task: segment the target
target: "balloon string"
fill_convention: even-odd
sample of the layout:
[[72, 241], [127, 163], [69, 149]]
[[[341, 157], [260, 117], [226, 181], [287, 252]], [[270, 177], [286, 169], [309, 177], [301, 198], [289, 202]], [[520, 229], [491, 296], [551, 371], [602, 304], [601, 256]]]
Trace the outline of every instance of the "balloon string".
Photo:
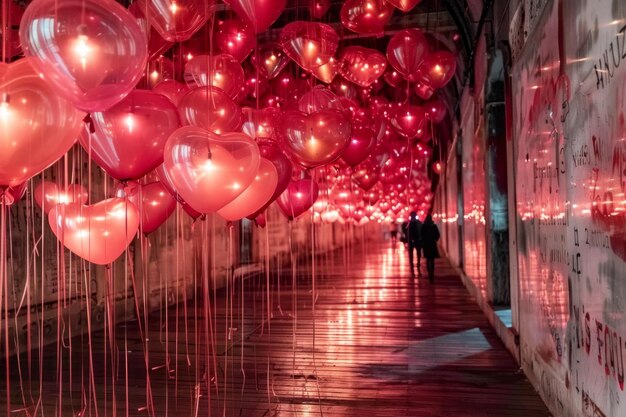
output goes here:
[[[316, 237], [316, 227], [314, 219], [314, 211], [311, 209], [311, 278], [312, 292], [311, 296], [312, 310], [312, 359], [318, 397], [318, 403], [320, 411], [320, 417], [324, 416], [321, 400], [321, 393], [319, 383], [318, 370], [316, 360], [316, 303], [317, 299], [316, 284]], [[313, 195], [313, 186], [314, 182], [312, 180], [311, 185], [311, 195]]]
[[296, 292], [297, 288], [296, 281], [296, 260], [293, 248], [293, 220], [288, 220], [289, 234], [289, 239], [288, 237], [292, 277], [292, 374], [293, 392], [292, 394], [295, 398], [296, 392], [296, 352], [297, 338], [296, 334], [297, 328], [297, 296]]
[[7, 416], [11, 415], [11, 398], [9, 356], [9, 329], [8, 325], [9, 321], [8, 314], [8, 279], [6, 267], [6, 213], [7, 207], [4, 201], [5, 197], [0, 195], [0, 207], [1, 211], [0, 218], [0, 298], [4, 303], [4, 323], [5, 367], [6, 396]]
[[267, 325], [268, 349], [266, 377], [267, 381], [267, 387], [268, 405], [271, 409], [270, 380], [270, 358], [272, 355], [271, 323], [271, 309], [272, 311], [271, 301], [270, 266], [269, 237], [269, 229], [267, 212], [270, 210], [266, 210], [265, 244], [265, 264], [266, 286], [266, 303]]

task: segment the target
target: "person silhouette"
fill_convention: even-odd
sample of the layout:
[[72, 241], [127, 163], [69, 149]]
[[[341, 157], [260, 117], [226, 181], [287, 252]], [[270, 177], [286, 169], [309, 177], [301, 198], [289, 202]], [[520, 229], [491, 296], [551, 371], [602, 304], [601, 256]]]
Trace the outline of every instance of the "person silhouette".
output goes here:
[[429, 214], [422, 225], [421, 230], [421, 235], [423, 254], [426, 259], [426, 264], [429, 281], [434, 283], [435, 263], [435, 259], [440, 257], [437, 245], [437, 243], [440, 238], [440, 233], [438, 227], [433, 221], [431, 215]]
[[421, 230], [422, 225], [417, 217], [417, 213], [414, 211], [410, 213], [410, 221], [407, 223], [403, 223], [403, 232], [409, 253], [409, 263], [411, 276], [415, 277], [414, 260], [414, 252], [417, 251], [417, 272], [418, 276], [421, 276], [421, 251], [422, 247]]

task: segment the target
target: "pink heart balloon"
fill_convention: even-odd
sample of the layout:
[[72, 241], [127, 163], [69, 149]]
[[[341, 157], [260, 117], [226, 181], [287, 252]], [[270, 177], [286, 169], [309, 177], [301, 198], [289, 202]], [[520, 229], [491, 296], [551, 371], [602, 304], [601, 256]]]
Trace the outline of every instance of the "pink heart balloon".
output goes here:
[[371, 162], [366, 160], [355, 169], [352, 179], [362, 190], [367, 191], [371, 189], [379, 181], [380, 177], [379, 171]]
[[215, 41], [217, 46], [224, 54], [228, 54], [232, 56], [237, 60], [241, 62], [251, 53], [255, 46], [256, 42], [256, 36], [250, 27], [244, 22], [240, 20], [226, 20], [219, 25], [215, 34]]
[[409, 12], [411, 10], [419, 4], [422, 0], [385, 0], [389, 3], [398, 9], [405, 13]]
[[175, 80], [165, 80], [156, 85], [152, 90], [154, 92], [165, 96], [173, 103], [177, 106], [179, 104], [180, 100], [190, 89], [187, 85], [179, 82]]
[[434, 99], [424, 104], [424, 108], [426, 109], [428, 116], [434, 123], [438, 123], [442, 122], [445, 118], [447, 111], [445, 104], [441, 100], [437, 99]]
[[163, 149], [170, 134], [180, 127], [181, 122], [176, 108], [172, 102], [164, 96], [150, 91], [142, 90], [135, 90], [121, 102], [109, 110], [104, 112], [92, 113], [91, 118], [93, 133], [87, 127], [80, 138], [80, 142], [84, 149], [90, 154], [91, 158], [111, 176], [120, 181], [126, 181], [142, 177], [154, 169], [163, 162]]
[[177, 193], [189, 204], [195, 209], [204, 213], [214, 212], [225, 206], [242, 193], [253, 181], [258, 171], [260, 160], [259, 148], [249, 137], [241, 133], [232, 133], [221, 135], [196, 127], [184, 127], [179, 129], [170, 136], [164, 152], [164, 166]]
[[302, 112], [309, 114], [327, 108], [331, 109], [344, 110], [344, 108], [338, 97], [328, 88], [318, 85], [300, 98], [298, 105], [298, 109]]
[[417, 72], [428, 53], [428, 43], [420, 29], [405, 29], [395, 34], [390, 40], [387, 47], [387, 58], [389, 63], [392, 67], [406, 78], [406, 77]]
[[255, 213], [269, 202], [275, 191], [278, 181], [278, 174], [274, 164], [266, 159], [261, 158], [258, 172], [253, 181], [245, 190], [244, 192], [217, 212], [219, 215], [228, 221], [233, 221], [241, 219]]
[[428, 55], [424, 60], [419, 70], [422, 75], [419, 79], [425, 81], [435, 89], [441, 88], [447, 84], [454, 76], [456, 69], [456, 57], [451, 53], [447, 51], [438, 51]]
[[143, 11], [147, 11], [148, 18], [151, 24], [165, 40], [172, 42], [181, 42], [189, 39], [199, 30], [203, 27], [211, 15], [216, 0], [137, 0], [138, 7]]
[[287, 188], [276, 201], [283, 214], [290, 220], [292, 220], [298, 217], [310, 209], [318, 198], [319, 192], [319, 188], [317, 183], [310, 179], [303, 179], [296, 181], [292, 181]]
[[318, 23], [301, 21], [296, 21], [288, 24], [281, 30], [280, 39], [280, 44], [287, 55], [301, 67], [306, 70], [310, 71], [323, 65], [329, 62], [337, 50], [339, 39], [337, 32], [330, 26], [322, 23]]
[[324, 83], [329, 84], [333, 81], [338, 72], [338, 64], [337, 60], [333, 57], [331, 57], [328, 63], [325, 64], [313, 69], [310, 71], [313, 76]]
[[352, 135], [348, 145], [341, 155], [341, 159], [347, 164], [352, 167], [354, 167], [364, 161], [370, 154], [376, 146], [376, 134], [372, 129], [358, 125], [356, 125], [352, 130]]
[[227, 94], [231, 99], [236, 100], [242, 95], [242, 88], [245, 78], [243, 69], [241, 65], [236, 59], [226, 53], [213, 56], [203, 55], [197, 56], [186, 63], [184, 76], [185, 82], [191, 87], [211, 86], [219, 88]]
[[280, 110], [270, 107], [258, 110], [248, 107], [243, 107], [242, 112], [243, 119], [242, 126], [242, 132], [254, 139], [267, 138], [273, 138], [274, 136], [275, 126], [281, 114]]
[[310, 2], [309, 11], [311, 15], [314, 19], [319, 19], [323, 17], [329, 9], [331, 5], [330, 0], [309, 0]]
[[250, 23], [256, 33], [261, 33], [268, 29], [278, 18], [286, 6], [286, 0], [224, 0], [238, 16], [245, 21]]
[[148, 54], [145, 34], [131, 13], [113, 0], [34, 0], [27, 8], [20, 26], [20, 37], [25, 54], [39, 59], [31, 61], [39, 73], [43, 74], [57, 92], [71, 101], [78, 109], [90, 112], [106, 110], [123, 99], [135, 86], [143, 74]]
[[340, 12], [340, 18], [343, 25], [349, 29], [357, 33], [369, 35], [375, 34], [383, 34], [385, 25], [389, 22], [393, 14], [394, 7], [385, 0], [346, 0], [343, 5]]
[[386, 72], [383, 75], [384, 80], [391, 86], [400, 88], [406, 90], [407, 86], [407, 81], [399, 72], [392, 68], [388, 67]]
[[146, 18], [143, 10], [139, 7], [139, 3], [135, 2], [130, 5], [128, 9], [133, 15], [144, 32], [148, 41], [148, 60], [153, 60], [158, 58], [169, 49], [173, 46], [173, 42], [168, 41], [163, 38], [152, 25], [150, 25]]
[[236, 131], [240, 128], [242, 119], [241, 110], [239, 106], [219, 88], [211, 87], [195, 87], [188, 92], [179, 100], [179, 111], [184, 125], [196, 126], [219, 134]]
[[49, 225], [57, 238], [68, 249], [80, 257], [92, 263], [102, 265], [111, 263], [121, 255], [133, 239], [137, 232], [139, 224], [139, 214], [135, 205], [123, 198], [111, 198], [92, 205], [83, 205], [79, 203], [61, 204], [54, 206], [48, 214]]
[[277, 131], [283, 142], [297, 163], [305, 167], [310, 168], [332, 162], [340, 156], [348, 144], [352, 129], [347, 115], [343, 112], [333, 109], [323, 109], [309, 115], [298, 111], [286, 111], [279, 120]]
[[256, 51], [251, 57], [251, 61], [261, 77], [268, 79], [273, 79], [282, 71], [289, 62], [289, 58], [282, 49], [280, 45], [276, 43], [267, 43], [258, 47]]
[[424, 133], [426, 118], [426, 112], [422, 107], [414, 105], [404, 105], [396, 107], [392, 115], [391, 122], [392, 126], [396, 128], [401, 135], [410, 138], [415, 138]]
[[339, 73], [346, 79], [362, 87], [368, 87], [374, 83], [384, 72], [387, 65], [387, 61], [384, 55], [376, 50], [359, 46], [350, 46], [343, 49], [340, 58]]
[[53, 207], [59, 204], [66, 204], [73, 203], [86, 204], [88, 200], [88, 194], [86, 189], [80, 184], [69, 184], [65, 189], [55, 183], [50, 181], [43, 181], [34, 188], [34, 197], [37, 204], [41, 207], [45, 214], [48, 214]]
[[0, 64], [0, 91], [5, 92], [0, 102], [0, 121], [2, 128], [0, 132], [0, 189], [5, 186], [17, 186], [51, 165], [71, 148], [80, 132], [83, 115], [77, 111], [71, 103], [58, 95], [31, 65], [33, 58], [25, 58], [10, 64]]
[[128, 195], [128, 199], [139, 209], [140, 219], [139, 230], [146, 235], [147, 235], [159, 228], [170, 216], [176, 208], [176, 200], [170, 193], [165, 185], [158, 181], [147, 184], [134, 187]]

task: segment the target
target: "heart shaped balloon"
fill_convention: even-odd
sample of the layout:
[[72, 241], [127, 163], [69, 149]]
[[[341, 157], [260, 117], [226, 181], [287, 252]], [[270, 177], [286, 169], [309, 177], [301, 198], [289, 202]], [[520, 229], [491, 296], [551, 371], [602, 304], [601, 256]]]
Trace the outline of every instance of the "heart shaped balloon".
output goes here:
[[166, 80], [173, 80], [175, 77], [174, 63], [168, 58], [161, 56], [147, 63], [145, 80], [149, 90], [152, 89], [157, 85]]
[[384, 72], [387, 64], [387, 61], [384, 55], [376, 50], [359, 46], [350, 46], [343, 49], [340, 58], [339, 73], [346, 79], [362, 87], [368, 87], [374, 83]]
[[151, 24], [165, 40], [172, 42], [181, 42], [189, 39], [199, 30], [205, 25], [211, 15], [215, 0], [137, 0], [138, 7], [143, 11], [147, 11], [148, 18]]
[[438, 123], [442, 122], [445, 118], [447, 111], [445, 104], [441, 100], [437, 99], [434, 99], [423, 105], [427, 112], [428, 116], [434, 123]]
[[214, 55], [216, 56], [201, 55], [193, 58], [185, 64], [184, 80], [190, 87], [209, 86], [217, 87], [226, 93], [231, 99], [236, 100], [241, 96], [245, 77], [243, 69], [240, 63], [232, 56], [225, 54]]
[[280, 45], [276, 43], [267, 43], [258, 47], [256, 51], [251, 57], [251, 61], [261, 77], [268, 79], [272, 79], [278, 75], [285, 67], [289, 63], [289, 58], [282, 49]]
[[310, 179], [301, 179], [296, 181], [292, 181], [287, 188], [276, 201], [283, 214], [290, 220], [292, 220], [298, 217], [310, 209], [318, 198], [319, 192], [319, 188], [317, 183]]
[[266, 159], [261, 158], [258, 172], [253, 181], [245, 190], [244, 192], [217, 212], [220, 216], [229, 221], [239, 220], [255, 213], [269, 202], [275, 191], [278, 181], [278, 174], [274, 164]]
[[139, 6], [139, 2], [135, 2], [130, 5], [128, 9], [133, 15], [144, 32], [148, 41], [148, 60], [153, 60], [158, 58], [169, 49], [173, 46], [173, 42], [165, 40], [149, 22], [146, 18], [143, 10]]
[[242, 132], [254, 139], [269, 138], [273, 138], [274, 134], [275, 126], [281, 114], [280, 110], [270, 107], [258, 110], [248, 107], [244, 107], [242, 110], [243, 123], [242, 121]]
[[237, 60], [241, 62], [251, 53], [255, 46], [256, 42], [256, 36], [250, 27], [244, 22], [240, 20], [227, 20], [220, 23], [215, 34], [215, 41], [217, 46], [224, 54], [228, 54], [232, 56]]
[[303, 95], [301, 97], [298, 103], [298, 109], [302, 112], [309, 114], [327, 108], [331, 109], [344, 110], [344, 108], [338, 97], [329, 89], [323, 86], [318, 85]]
[[285, 53], [303, 69], [310, 71], [323, 65], [329, 62], [337, 50], [339, 39], [337, 32], [330, 26], [322, 23], [299, 21], [288, 23], [281, 31], [280, 38], [280, 44]]
[[415, 138], [424, 133], [426, 118], [426, 112], [422, 107], [415, 105], [404, 105], [402, 106], [395, 107], [391, 119], [391, 123], [401, 135], [410, 138]]
[[370, 190], [379, 181], [380, 177], [379, 171], [374, 164], [367, 160], [355, 168], [352, 179], [362, 190], [366, 191]]
[[338, 64], [337, 60], [332, 56], [329, 61], [329, 62], [319, 67], [315, 68], [310, 71], [313, 76], [324, 83], [329, 84], [333, 81], [338, 72]]
[[385, 0], [346, 0], [343, 5], [340, 12], [340, 18], [343, 25], [349, 29], [360, 34], [371, 35], [383, 34], [385, 26], [391, 18], [395, 8]]
[[196, 126], [220, 134], [239, 130], [242, 118], [240, 107], [229, 97], [221, 89], [212, 87], [197, 87], [192, 89], [188, 92], [180, 99], [178, 108], [184, 125]]
[[428, 55], [424, 60], [419, 70], [422, 75], [420, 78], [421, 81], [425, 81], [435, 89], [441, 88], [447, 84], [454, 76], [456, 69], [456, 57], [451, 53], [447, 51], [438, 51]]
[[372, 129], [359, 125], [355, 125], [352, 130], [352, 134], [348, 145], [341, 155], [342, 161], [352, 167], [356, 166], [365, 160], [372, 152], [376, 145], [376, 134]]
[[178, 105], [182, 96], [187, 93], [190, 89], [187, 85], [179, 82], [175, 80], [165, 80], [156, 85], [152, 90], [154, 92], [166, 96], [170, 101], [176, 105]]
[[422, 0], [385, 0], [389, 3], [398, 9], [405, 13], [409, 12], [411, 10], [419, 4]]
[[92, 205], [83, 205], [79, 203], [61, 204], [54, 206], [48, 214], [49, 225], [57, 238], [65, 247], [80, 257], [95, 264], [103, 265], [111, 263], [121, 255], [133, 239], [138, 230], [139, 222], [139, 214], [135, 205], [123, 198], [111, 198]]
[[219, 135], [198, 127], [184, 127], [179, 129], [170, 136], [164, 152], [164, 166], [177, 193], [196, 210], [205, 213], [215, 212], [225, 206], [242, 193], [253, 181], [258, 171], [260, 160], [259, 148], [254, 141], [244, 134], [240, 133], [231, 133]]
[[343, 153], [349, 141], [352, 129], [347, 115], [343, 112], [333, 109], [323, 109], [308, 115], [298, 111], [287, 111], [281, 117], [278, 124], [278, 134], [296, 162], [305, 167], [310, 168], [333, 162]]
[[80, 142], [84, 149], [90, 154], [91, 158], [111, 176], [117, 180], [124, 181], [140, 178], [154, 169], [163, 162], [163, 149], [168, 138], [181, 124], [177, 109], [169, 99], [162, 95], [147, 90], [135, 90], [122, 101], [108, 111], [91, 114], [91, 128], [85, 128], [80, 138]]
[[54, 182], [48, 181], [43, 181], [34, 188], [34, 197], [37, 204], [41, 207], [45, 214], [48, 214], [53, 207], [59, 204], [66, 204], [73, 203], [86, 204], [88, 200], [88, 194], [86, 189], [80, 184], [70, 184], [66, 187], [62, 188]]
[[32, 56], [39, 59], [31, 61], [39, 73], [43, 74], [56, 91], [71, 101], [78, 109], [90, 112], [106, 110], [123, 99], [135, 86], [143, 74], [148, 54], [145, 34], [134, 17], [129, 11], [113, 0], [35, 0], [27, 7], [20, 26], [20, 38], [26, 56]]
[[277, 19], [285, 8], [286, 0], [225, 0], [225, 3], [229, 4], [231, 8], [240, 18], [249, 23], [254, 29], [256, 33], [261, 33], [268, 29]]
[[309, 11], [311, 15], [314, 19], [319, 19], [323, 17], [329, 9], [331, 5], [330, 0], [309, 0], [310, 2]]
[[414, 91], [416, 95], [417, 95], [424, 100], [427, 100], [431, 98], [434, 93], [434, 89], [428, 82], [422, 81], [418, 81], [415, 85]]
[[158, 181], [134, 187], [127, 194], [129, 200], [139, 209], [140, 219], [139, 230], [146, 235], [147, 235], [159, 228], [170, 216], [176, 208], [176, 200], [168, 190], [165, 185]]
[[0, 102], [0, 189], [4, 186], [17, 186], [51, 165], [71, 148], [80, 132], [83, 117], [70, 102], [59, 96], [31, 65], [33, 58], [25, 58], [10, 64], [0, 64], [0, 91], [5, 92]]
[[428, 42], [420, 29], [405, 29], [395, 34], [390, 40], [387, 47], [387, 58], [390, 65], [397, 71], [406, 78], [406, 77], [417, 72], [428, 53]]

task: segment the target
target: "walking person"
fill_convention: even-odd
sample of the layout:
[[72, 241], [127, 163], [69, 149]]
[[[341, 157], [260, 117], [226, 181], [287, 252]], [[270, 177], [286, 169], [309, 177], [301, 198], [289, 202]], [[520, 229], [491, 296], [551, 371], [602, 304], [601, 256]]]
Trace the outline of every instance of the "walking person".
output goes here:
[[422, 245], [427, 268], [428, 277], [430, 282], [434, 282], [435, 264], [435, 259], [440, 257], [437, 245], [437, 243], [440, 238], [440, 233], [438, 227], [433, 221], [431, 215], [429, 214], [422, 225], [421, 230]]
[[414, 251], [417, 251], [417, 272], [418, 276], [421, 276], [421, 259], [422, 241], [421, 232], [422, 224], [417, 217], [417, 213], [414, 211], [410, 213], [410, 221], [407, 223], [403, 223], [403, 232], [409, 252], [409, 264], [411, 273], [411, 277], [415, 277], [414, 262]]

